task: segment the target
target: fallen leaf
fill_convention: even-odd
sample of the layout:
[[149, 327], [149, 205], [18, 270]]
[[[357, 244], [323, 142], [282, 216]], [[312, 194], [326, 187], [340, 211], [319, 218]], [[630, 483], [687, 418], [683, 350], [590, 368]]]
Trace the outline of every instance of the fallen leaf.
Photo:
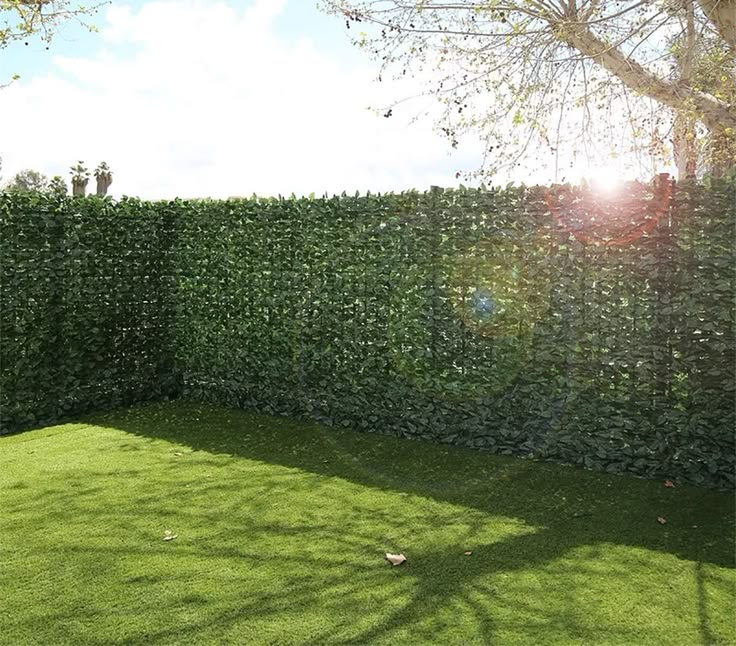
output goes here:
[[659, 516], [661, 517], [657, 517], [657, 522], [663, 525], [664, 524], [666, 524], [667, 520], [663, 517]]
[[173, 540], [177, 538], [177, 535], [175, 534], [170, 530], [165, 530], [163, 540], [165, 541], [169, 541]]
[[471, 551], [465, 551], [464, 554], [465, 556], [469, 556], [472, 555], [473, 552]]
[[399, 554], [385, 553], [385, 557], [392, 565], [397, 566], [401, 564], [407, 560], [403, 554]]
[[666, 480], [664, 483], [664, 486], [668, 488], [675, 488], [675, 484], [670, 480]]

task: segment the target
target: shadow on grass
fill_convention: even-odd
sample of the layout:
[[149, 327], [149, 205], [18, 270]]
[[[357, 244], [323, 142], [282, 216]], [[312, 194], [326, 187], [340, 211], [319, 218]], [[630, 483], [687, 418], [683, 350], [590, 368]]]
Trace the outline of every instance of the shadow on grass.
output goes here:
[[[377, 488], [419, 496], [521, 520], [540, 529], [474, 548], [475, 563], [490, 564], [495, 571], [511, 572], [551, 563], [577, 547], [614, 544], [665, 552], [695, 563], [700, 631], [704, 644], [718, 641], [710, 629], [703, 563], [734, 568], [734, 510], [731, 496], [686, 486], [673, 490], [642, 479], [589, 472], [580, 469], [494, 456], [487, 453], [325, 427], [316, 424], [190, 404], [179, 403], [131, 410], [127, 415], [115, 415], [115, 428], [146, 437], [165, 440], [210, 453], [231, 455], [294, 468]], [[387, 626], [413, 625], [430, 610], [462, 595], [469, 582], [486, 574], [489, 566], [471, 570], [456, 567], [457, 552], [446, 550], [413, 555], [417, 561], [433, 565], [425, 571], [420, 567], [411, 570], [416, 579], [414, 601], [397, 609], [388, 621], [364, 630], [355, 640], [366, 644], [387, 634]], [[484, 638], [491, 638], [493, 630], [486, 612], [475, 613]], [[632, 639], [635, 635], [617, 634], [618, 639]], [[658, 524], [657, 516], [667, 519], [667, 525]], [[433, 574], [442, 571], [441, 584]], [[349, 538], [342, 535], [340, 545]]]
[[[712, 627], [712, 587], [724, 586], [721, 578], [709, 582], [709, 567], [734, 568], [733, 497], [687, 486], [668, 489], [656, 482], [498, 456], [486, 453], [324, 427], [310, 423], [177, 402], [88, 417], [90, 422], [129, 433], [149, 441], [163, 440], [191, 450], [211, 479], [197, 482], [197, 502], [179, 489], [181, 477], [164, 465], [153, 480], [149, 467], [116, 469], [114, 476], [128, 488], [125, 506], [100, 510], [94, 470], [25, 496], [7, 510], [63, 524], [71, 509], [94, 512], [99, 528], [121, 538], [101, 546], [94, 536], [60, 548], [60, 555], [114, 572], [116, 580], [161, 601], [181, 618], [168, 622], [149, 621], [145, 630], [131, 628], [130, 637], [151, 641], [206, 640], [208, 635], [227, 641], [228, 630], [244, 641], [314, 643], [434, 642], [455, 617], [473, 618], [466, 634], [456, 627], [457, 643], [486, 643], [516, 636], [524, 643], [572, 640], [599, 641], [603, 635], [612, 643], [655, 643], [663, 636], [645, 626], [612, 622], [593, 634], [582, 618], [579, 591], [592, 581], [623, 604], [630, 595], [631, 571], [645, 572], [649, 566], [646, 550], [673, 555], [686, 562], [695, 587], [693, 613], [702, 644], [723, 642], [722, 630]], [[438, 531], [453, 523], [464, 529], [453, 534], [453, 544], [426, 540], [402, 568], [376, 567], [377, 539], [383, 537], [387, 548], [409, 540], [396, 525], [402, 513], [356, 502], [351, 487], [335, 488], [329, 511], [310, 495], [326, 477], [402, 497], [406, 515], [419, 498], [453, 505], [437, 517]], [[121, 621], [102, 601], [98, 606], [80, 600], [75, 612], [33, 616], [30, 620], [70, 624], [68, 640], [80, 639], [78, 627], [106, 616], [112, 623]], [[139, 518], [165, 519], [174, 512], [187, 533], [172, 548], [162, 543], [140, 550], [133, 546], [151, 544]], [[300, 470], [300, 475], [258, 469], [235, 474], [223, 468], [222, 455]], [[311, 502], [283, 523], [271, 502], [285, 490]], [[510, 519], [519, 526], [491, 540], [479, 540], [489, 516]], [[527, 576], [514, 590], [496, 588], [489, 580], [498, 575]], [[560, 583], [551, 594], [535, 588], [534, 569]], [[304, 623], [304, 615], [316, 611], [330, 617], [329, 625]], [[619, 561], [604, 554], [620, 546], [634, 548]], [[336, 534], [335, 508], [352, 519]], [[284, 639], [277, 626], [290, 626], [296, 639]], [[280, 538], [266, 552], [259, 550], [272, 535]], [[136, 452], [124, 443], [115, 448], [135, 458]], [[565, 559], [575, 551], [587, 550], [585, 559]], [[165, 597], [178, 580], [181, 594]], [[463, 560], [462, 549], [472, 549], [472, 557]], [[137, 612], [150, 611], [148, 599]], [[243, 544], [242, 537], [252, 537], [252, 544]], [[211, 512], [203, 501], [213, 500]]]
[[[557, 558], [564, 549], [552, 529], [512, 536], [500, 541], [474, 546], [472, 567], [452, 548], [412, 553], [408, 567], [394, 569], [373, 563], [356, 564], [354, 554], [376, 554], [375, 538], [347, 530], [337, 534], [333, 525], [319, 523], [319, 512], [309, 517], [299, 526], [259, 519], [269, 506], [258, 494], [231, 500], [234, 506], [240, 503], [249, 509], [248, 518], [229, 521], [221, 508], [213, 507], [214, 526], [199, 506], [177, 511], [177, 526], [189, 528], [176, 544], [166, 545], [134, 525], [140, 516], [162, 519], [172, 510], [153, 495], [127, 507], [96, 509], [95, 516], [85, 515], [87, 525], [72, 544], [56, 543], [54, 558], [66, 568], [78, 595], [69, 609], [39, 606], [21, 627], [28, 634], [36, 634], [40, 626], [55, 626], [54, 643], [109, 643], [117, 641], [140, 643], [297, 643], [317, 645], [351, 643], [494, 643], [497, 625], [486, 601], [490, 599], [495, 613], [502, 613], [504, 633], [520, 635], [523, 643], [547, 643], [551, 631], [568, 636], [586, 636], [588, 629], [581, 620], [573, 583], [600, 576], [600, 572], [579, 563], [555, 566], [555, 576], [570, 582], [570, 596], [563, 599], [541, 595], [518, 596], [505, 593], [481, 581], [485, 575], [532, 568]], [[70, 479], [71, 490], [48, 489], [8, 511], [23, 511], [61, 525], [88, 506], [72, 492], [79, 489], [77, 478]], [[468, 636], [447, 639], [428, 619], [446, 610], [472, 625]], [[614, 643], [637, 643], [645, 634], [640, 626], [609, 626], [606, 635]], [[293, 627], [291, 617], [318, 612], [332, 618], [328, 627]], [[252, 475], [247, 484], [258, 491], [283, 487], [283, 479]], [[129, 590], [94, 598], [94, 589], [106, 576]], [[258, 536], [280, 536], [284, 550], [267, 553], [259, 550]], [[627, 580], [626, 565], [606, 572], [610, 587], [620, 586]], [[383, 525], [391, 517], [389, 513], [374, 512], [364, 521]], [[150, 474], [128, 470], [122, 477], [151, 482]], [[171, 491], [171, 482], [164, 473], [156, 484], [160, 493]], [[144, 627], [125, 628], [127, 622], [153, 614]], [[356, 591], [368, 591], [362, 611], [356, 612]], [[83, 628], [97, 625], [97, 640], [85, 639]], [[244, 485], [233, 480], [224, 487], [230, 495]], [[254, 537], [254, 546], [230, 537]], [[349, 509], [349, 495], [336, 503]], [[89, 507], [94, 505], [95, 492], [89, 492]], [[10, 636], [18, 628], [11, 617]], [[113, 536], [101, 545], [100, 534]], [[172, 505], [183, 502], [170, 494]], [[258, 628], [243, 632], [257, 620]], [[309, 546], [321, 547], [312, 554]]]
[[[523, 550], [533, 561], [546, 561], [578, 544], [613, 543], [666, 552], [686, 560], [707, 562], [723, 567], [735, 567], [733, 495], [685, 485], [670, 490], [661, 483], [634, 477], [604, 474], [571, 467], [493, 455], [485, 452], [321, 426], [314, 423], [185, 403], [146, 406], [115, 414], [113, 428], [148, 438], [161, 439], [199, 451], [241, 457], [343, 479], [365, 486], [406, 493], [522, 520], [531, 525], [545, 527], [543, 539], [536, 533], [538, 544]], [[88, 418], [96, 424], [109, 425], [104, 416]], [[659, 525], [657, 517], [667, 518], [668, 525]]]

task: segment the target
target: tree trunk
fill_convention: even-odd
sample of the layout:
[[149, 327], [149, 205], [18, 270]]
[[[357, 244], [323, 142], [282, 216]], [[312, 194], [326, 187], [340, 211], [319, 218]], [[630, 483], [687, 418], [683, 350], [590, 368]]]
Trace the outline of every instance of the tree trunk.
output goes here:
[[106, 195], [110, 185], [112, 184], [112, 173], [100, 173], [96, 178], [96, 196], [104, 196]]
[[[679, 111], [676, 115], [674, 121], [674, 142], [673, 150], [678, 172], [678, 179], [683, 180], [695, 177], [697, 165], [696, 136], [696, 125], [694, 117], [686, 111]], [[682, 49], [677, 56], [677, 65], [680, 75], [679, 81], [683, 85], [692, 86], [693, 66], [697, 44], [693, 0], [684, 0], [686, 15], [686, 23]]]
[[711, 133], [718, 133], [730, 128], [736, 133], [736, 111], [726, 103], [709, 94], [694, 89], [685, 84], [670, 81], [656, 77], [637, 62], [628, 58], [620, 51], [603, 42], [585, 26], [576, 25], [566, 30], [563, 36], [569, 45], [596, 62], [631, 89], [678, 111], [694, 110]]
[[695, 141], [696, 134], [693, 120], [684, 115], [677, 115], [674, 120], [673, 135], [673, 150], [675, 161], [677, 165], [677, 177], [679, 181], [694, 177], [696, 176], [697, 162], [697, 155]]
[[72, 181], [72, 192], [73, 196], [78, 197], [84, 197], [86, 192], [87, 180], [81, 180], [73, 178]]
[[698, 0], [700, 7], [713, 24], [720, 35], [732, 50], [736, 53], [736, 0]]

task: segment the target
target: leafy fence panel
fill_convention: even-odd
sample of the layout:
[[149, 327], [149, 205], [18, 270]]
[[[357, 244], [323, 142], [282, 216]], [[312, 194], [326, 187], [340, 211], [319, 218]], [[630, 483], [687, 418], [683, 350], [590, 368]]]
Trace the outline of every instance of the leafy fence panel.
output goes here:
[[[734, 334], [736, 183], [724, 182], [679, 189], [662, 219], [644, 219], [647, 230], [619, 245], [595, 244], [577, 218], [585, 208], [584, 200], [566, 202], [570, 222], [551, 217], [549, 195], [542, 187], [314, 198], [153, 203], [0, 197], [0, 292], [0, 413], [4, 430], [12, 430], [92, 408], [102, 408], [176, 393], [190, 399], [312, 418], [349, 427], [453, 443], [620, 472], [684, 477], [694, 482], [727, 487], [734, 482]], [[647, 195], [628, 196], [633, 214], [649, 208]]]
[[177, 322], [179, 361], [186, 397], [292, 415], [303, 415], [334, 424], [575, 463], [616, 472], [681, 475], [697, 482], [733, 482], [733, 276], [733, 184], [706, 189], [682, 190], [656, 229], [622, 246], [583, 244], [550, 217], [543, 189], [514, 188], [501, 191], [445, 191], [378, 196], [204, 203], [184, 216], [178, 259], [184, 279]]
[[51, 421], [87, 410], [118, 406], [156, 397], [170, 387], [173, 356], [171, 344], [171, 283], [165, 280], [170, 274], [171, 221], [161, 208], [135, 201], [79, 200], [1, 195], [0, 208], [0, 430], [10, 430]]

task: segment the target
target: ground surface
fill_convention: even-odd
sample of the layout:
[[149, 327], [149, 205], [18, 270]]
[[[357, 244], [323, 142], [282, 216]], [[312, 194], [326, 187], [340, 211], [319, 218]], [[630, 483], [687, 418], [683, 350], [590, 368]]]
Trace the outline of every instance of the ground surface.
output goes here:
[[[732, 495], [513, 459], [483, 453], [191, 405], [164, 404], [91, 417], [80, 422], [0, 438], [0, 644], [173, 643], [376, 644], [734, 644], [734, 508]], [[395, 568], [382, 559], [384, 552], [403, 552], [409, 561]], [[177, 538], [163, 541], [167, 529]]]

